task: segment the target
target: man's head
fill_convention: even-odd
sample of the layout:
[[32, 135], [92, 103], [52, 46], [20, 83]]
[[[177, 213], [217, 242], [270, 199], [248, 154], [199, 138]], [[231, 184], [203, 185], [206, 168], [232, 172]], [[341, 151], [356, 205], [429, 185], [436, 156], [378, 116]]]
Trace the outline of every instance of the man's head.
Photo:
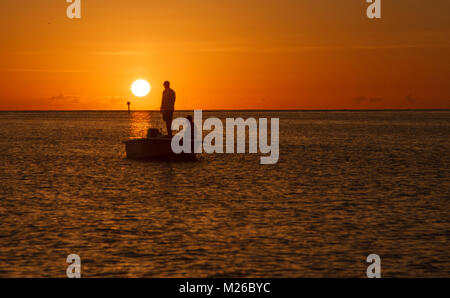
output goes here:
[[165, 81], [164, 84], [163, 84], [166, 89], [170, 88], [170, 82], [169, 81]]

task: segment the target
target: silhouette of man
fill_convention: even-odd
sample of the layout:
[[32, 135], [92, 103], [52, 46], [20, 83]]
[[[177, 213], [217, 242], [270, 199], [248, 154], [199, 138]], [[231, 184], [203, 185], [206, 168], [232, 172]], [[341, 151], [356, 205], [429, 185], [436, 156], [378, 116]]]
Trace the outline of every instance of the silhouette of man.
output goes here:
[[160, 111], [162, 115], [163, 119], [166, 123], [167, 132], [169, 137], [172, 137], [172, 127], [171, 129], [172, 124], [174, 109], [174, 107], [176, 96], [175, 92], [170, 88], [170, 82], [165, 80], [164, 84], [165, 90], [163, 91], [162, 100]]

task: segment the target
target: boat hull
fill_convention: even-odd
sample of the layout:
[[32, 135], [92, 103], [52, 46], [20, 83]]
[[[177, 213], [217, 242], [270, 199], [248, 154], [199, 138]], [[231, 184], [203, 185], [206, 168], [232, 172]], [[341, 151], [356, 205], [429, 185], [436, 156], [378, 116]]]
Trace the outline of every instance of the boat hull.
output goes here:
[[127, 158], [132, 159], [157, 159], [182, 161], [185, 160], [187, 161], [196, 160], [195, 154], [184, 153], [178, 154], [173, 153], [171, 146], [171, 139], [163, 137], [157, 137], [153, 138], [132, 139], [124, 142], [125, 143]]

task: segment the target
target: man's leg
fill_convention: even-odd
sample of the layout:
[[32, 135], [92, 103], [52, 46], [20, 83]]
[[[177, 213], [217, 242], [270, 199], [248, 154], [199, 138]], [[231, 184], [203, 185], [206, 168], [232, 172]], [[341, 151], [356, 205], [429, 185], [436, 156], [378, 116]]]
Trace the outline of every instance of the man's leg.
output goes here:
[[172, 137], [172, 125], [173, 115], [173, 111], [167, 111], [167, 122], [166, 120], [167, 134], [170, 136], [168, 137]]
[[169, 137], [172, 137], [172, 130], [171, 128], [172, 122], [171, 118], [170, 120], [166, 120], [165, 123], [166, 121], [166, 127], [168, 134]]

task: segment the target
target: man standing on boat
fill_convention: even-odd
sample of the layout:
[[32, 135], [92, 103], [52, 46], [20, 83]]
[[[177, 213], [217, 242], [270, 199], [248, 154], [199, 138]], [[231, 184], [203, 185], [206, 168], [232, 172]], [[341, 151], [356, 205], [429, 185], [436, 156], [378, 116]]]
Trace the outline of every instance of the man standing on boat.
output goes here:
[[163, 119], [166, 123], [167, 133], [168, 131], [168, 135], [171, 139], [172, 135], [172, 127], [171, 129], [174, 110], [174, 107], [176, 96], [175, 92], [170, 88], [170, 82], [165, 80], [164, 84], [165, 90], [163, 91], [162, 100], [160, 111], [162, 115]]

